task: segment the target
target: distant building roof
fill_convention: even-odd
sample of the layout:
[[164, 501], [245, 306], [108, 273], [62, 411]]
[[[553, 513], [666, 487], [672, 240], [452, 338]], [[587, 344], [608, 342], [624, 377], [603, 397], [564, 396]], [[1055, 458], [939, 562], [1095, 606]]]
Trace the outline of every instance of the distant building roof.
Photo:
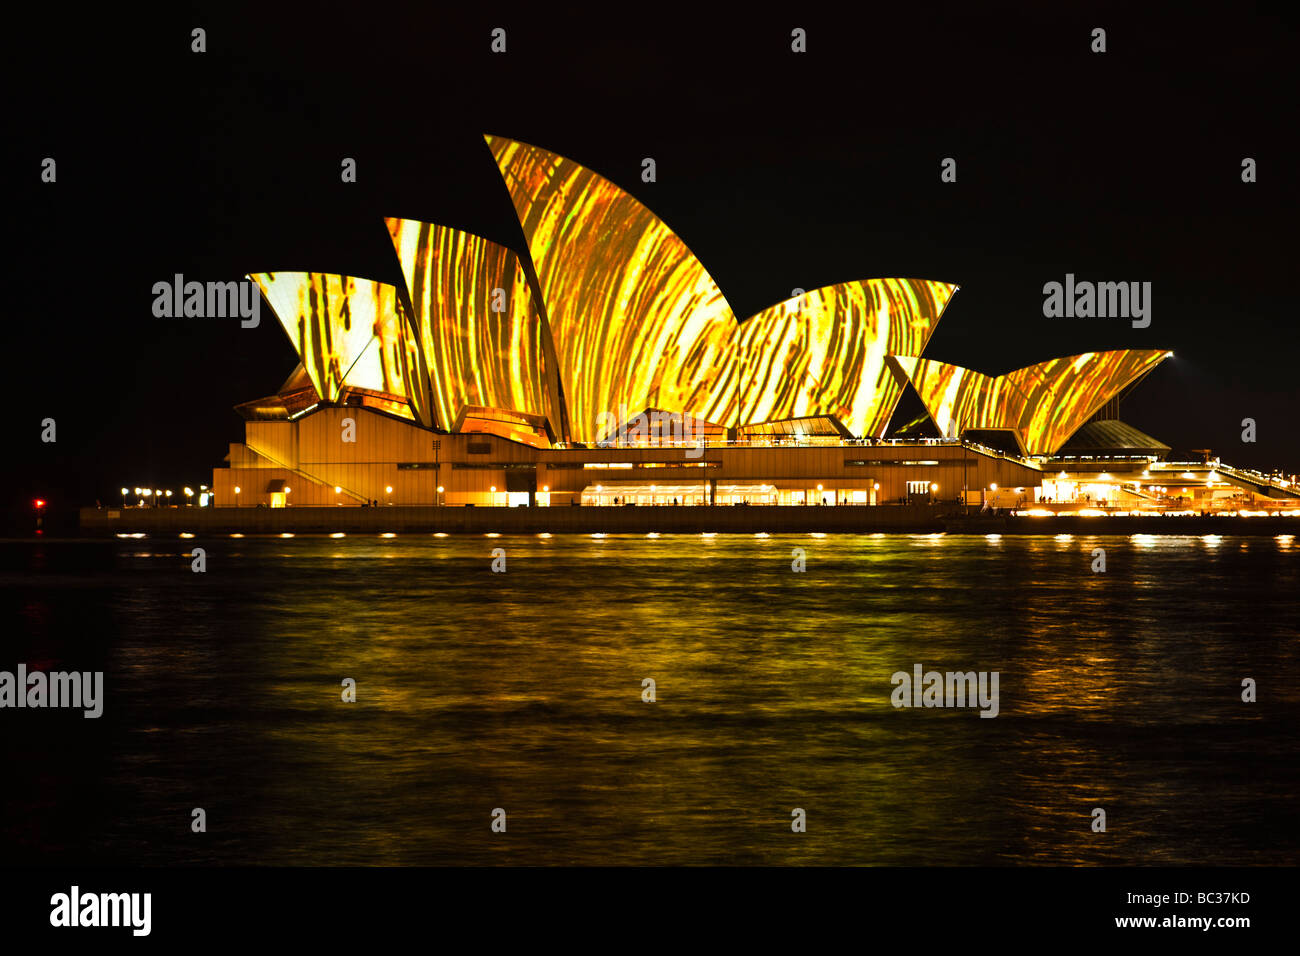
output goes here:
[[1058, 454], [1070, 456], [1081, 455], [1121, 456], [1140, 455], [1151, 455], [1164, 456], [1170, 452], [1170, 446], [1118, 419], [1092, 421], [1084, 425], [1059, 449]]

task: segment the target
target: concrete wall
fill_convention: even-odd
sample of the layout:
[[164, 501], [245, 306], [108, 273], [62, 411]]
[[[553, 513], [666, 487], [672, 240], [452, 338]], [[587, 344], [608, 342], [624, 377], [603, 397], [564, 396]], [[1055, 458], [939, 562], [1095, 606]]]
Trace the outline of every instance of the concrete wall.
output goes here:
[[951, 506], [915, 506], [653, 507], [450, 508], [406, 507], [344, 508], [201, 508], [81, 509], [81, 531], [93, 535], [139, 532], [157, 535], [269, 534], [394, 533], [620, 533], [758, 533], [867, 533], [1050, 534], [1101, 535], [1154, 534], [1177, 535], [1300, 535], [1300, 517], [1025, 517], [953, 516]]
[[81, 528], [88, 533], [212, 534], [220, 533], [273, 534], [288, 532], [309, 534], [350, 533], [488, 533], [604, 533], [799, 532], [932, 532], [942, 530], [943, 507], [918, 505], [889, 507], [856, 506], [608, 507], [560, 507], [542, 508], [390, 507], [356, 508], [331, 507], [247, 508], [197, 508], [81, 509]]

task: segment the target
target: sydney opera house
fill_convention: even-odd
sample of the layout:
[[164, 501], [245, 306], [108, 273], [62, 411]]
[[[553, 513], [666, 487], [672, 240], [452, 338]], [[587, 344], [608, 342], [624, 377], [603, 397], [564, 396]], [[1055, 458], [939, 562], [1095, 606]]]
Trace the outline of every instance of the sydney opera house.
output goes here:
[[[268, 272], [252, 275], [301, 359], [277, 392], [239, 406], [246, 434], [212, 475], [213, 504], [220, 507], [290, 506], [859, 505], [941, 501], [1056, 510], [1067, 504], [1126, 510], [1201, 509], [1295, 495], [1284, 485], [1210, 461], [1168, 462], [1169, 447], [1118, 420], [1119, 400], [1171, 353], [1159, 349], [1080, 353], [993, 376], [924, 358], [927, 342], [958, 287], [948, 282], [905, 278], [859, 279], [809, 291], [746, 318], [737, 318], [717, 284], [678, 236], [630, 194], [580, 164], [536, 146], [489, 135], [486, 139], [522, 225], [528, 249], [519, 252], [441, 225], [395, 218], [386, 220], [404, 285], [333, 274]], [[901, 397], [912, 391], [927, 413], [898, 427], [893, 421]]]

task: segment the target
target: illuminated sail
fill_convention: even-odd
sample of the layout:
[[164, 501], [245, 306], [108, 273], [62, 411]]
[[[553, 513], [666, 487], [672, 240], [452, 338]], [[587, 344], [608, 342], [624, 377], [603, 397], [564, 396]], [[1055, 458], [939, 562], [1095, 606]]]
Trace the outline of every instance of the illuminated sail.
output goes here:
[[548, 417], [556, 434], [560, 431], [558, 380], [547, 371], [555, 366], [548, 330], [530, 291], [526, 275], [515, 252], [468, 233], [429, 223], [391, 218], [386, 220], [408, 285], [432, 393], [433, 418], [444, 428], [450, 428], [467, 406], [488, 407]]
[[736, 425], [735, 390], [726, 388], [727, 361], [736, 319], [716, 283], [680, 239], [650, 211], [619, 187], [579, 164], [547, 150], [490, 135], [487, 140], [515, 206], [536, 269], [555, 345], [573, 439], [590, 442], [600, 438], [600, 426], [612, 416], [654, 407], [684, 412], [721, 425]]
[[1027, 455], [1052, 455], [1108, 401], [1171, 354], [1162, 350], [1117, 350], [1053, 359], [994, 378], [946, 363], [900, 356], [889, 361], [913, 385], [936, 425], [946, 437], [957, 437], [970, 430], [1013, 430]]
[[1012, 372], [1006, 376], [1018, 391], [1028, 396], [1026, 409], [1021, 419], [1021, 426], [1028, 438], [1026, 446], [1030, 454], [1052, 454], [1059, 448], [1108, 401], [1130, 384], [1146, 374], [1171, 353], [1163, 350], [1118, 350], [1085, 354], [1052, 360]]
[[347, 387], [386, 395], [411, 405], [420, 421], [419, 344], [410, 321], [393, 285], [333, 274], [280, 272], [249, 275], [258, 284], [297, 352], [308, 377], [323, 400], [337, 402]]
[[886, 357], [895, 353], [920, 354], [957, 286], [934, 281], [890, 278], [848, 282], [816, 289], [768, 308], [739, 324], [729, 367], [738, 391], [738, 417], [741, 425], [826, 415], [835, 416], [853, 435], [879, 437], [884, 431], [902, 391], [902, 384], [886, 364]]

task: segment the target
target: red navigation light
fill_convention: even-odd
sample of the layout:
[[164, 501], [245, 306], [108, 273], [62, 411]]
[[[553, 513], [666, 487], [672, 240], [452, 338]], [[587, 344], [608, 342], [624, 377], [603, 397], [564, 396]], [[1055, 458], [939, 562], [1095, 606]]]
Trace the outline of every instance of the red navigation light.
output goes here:
[[38, 498], [34, 500], [34, 507], [38, 510], [43, 509], [46, 504], [46, 500]]

